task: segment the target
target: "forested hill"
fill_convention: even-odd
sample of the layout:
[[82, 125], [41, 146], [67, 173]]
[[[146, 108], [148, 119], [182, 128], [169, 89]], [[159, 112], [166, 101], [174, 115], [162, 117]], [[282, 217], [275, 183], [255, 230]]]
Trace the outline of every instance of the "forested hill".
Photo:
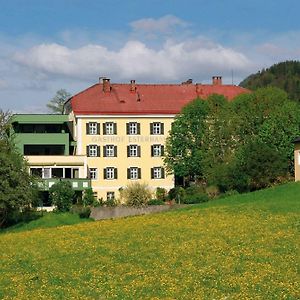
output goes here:
[[273, 86], [278, 87], [284, 90], [288, 93], [290, 99], [300, 102], [300, 61], [284, 61], [286, 62], [281, 62], [270, 67], [271, 68], [264, 69], [255, 74], [249, 76], [240, 83], [240, 86], [251, 90], [255, 90], [259, 88], [269, 86]]

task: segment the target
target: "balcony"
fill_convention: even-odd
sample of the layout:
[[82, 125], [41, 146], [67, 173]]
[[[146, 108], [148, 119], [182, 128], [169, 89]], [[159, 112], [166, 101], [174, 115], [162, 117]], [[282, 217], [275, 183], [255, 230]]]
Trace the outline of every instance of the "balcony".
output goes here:
[[73, 155], [75, 156], [69, 155], [63, 155], [65, 156], [58, 155], [44, 156], [40, 156], [36, 155], [38, 156], [25, 156], [26, 160], [27, 160], [29, 165], [32, 166], [61, 166], [84, 166], [85, 164], [85, 156]]
[[46, 179], [40, 179], [38, 183], [38, 186], [39, 190], [44, 191], [49, 191], [52, 185], [60, 181], [68, 181], [70, 182], [73, 189], [73, 190], [78, 191], [82, 191], [88, 188], [91, 188], [91, 181], [90, 179], [78, 178], [71, 179], [55, 178], [50, 178]]

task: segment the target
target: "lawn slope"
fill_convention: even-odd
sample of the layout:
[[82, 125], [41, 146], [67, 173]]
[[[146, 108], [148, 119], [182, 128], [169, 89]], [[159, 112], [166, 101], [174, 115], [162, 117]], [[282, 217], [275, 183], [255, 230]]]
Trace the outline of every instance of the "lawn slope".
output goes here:
[[148, 216], [141, 216], [123, 219], [102, 221], [28, 231], [5, 233], [0, 235], [0, 298], [9, 299], [296, 299], [300, 296], [297, 269], [299, 261], [299, 246], [300, 184], [293, 183], [263, 191], [230, 197], [191, 208]]

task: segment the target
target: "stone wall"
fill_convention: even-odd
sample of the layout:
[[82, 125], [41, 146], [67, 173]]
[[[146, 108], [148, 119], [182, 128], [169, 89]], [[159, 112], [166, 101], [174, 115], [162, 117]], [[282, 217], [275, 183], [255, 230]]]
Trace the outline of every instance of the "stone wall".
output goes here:
[[118, 218], [130, 216], [142, 215], [167, 211], [173, 208], [177, 208], [180, 206], [174, 205], [176, 206], [164, 205], [152, 205], [154, 206], [140, 207], [128, 207], [124, 206], [110, 207], [96, 207], [91, 209], [91, 213], [90, 217], [96, 220], [101, 220], [105, 219]]

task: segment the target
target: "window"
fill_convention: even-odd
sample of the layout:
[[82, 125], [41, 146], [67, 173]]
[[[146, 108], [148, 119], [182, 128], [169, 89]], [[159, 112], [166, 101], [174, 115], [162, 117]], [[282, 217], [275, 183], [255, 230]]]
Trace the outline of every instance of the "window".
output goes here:
[[151, 148], [151, 156], [154, 157], [159, 157], [164, 155], [164, 146], [159, 144], [154, 144], [156, 145], [152, 145]]
[[140, 146], [136, 145], [130, 145], [128, 146], [127, 147], [127, 156], [130, 157], [138, 157], [142, 156], [140, 154]]
[[141, 168], [133, 167], [131, 167], [127, 169], [127, 179], [141, 179]]
[[130, 122], [126, 124], [126, 127], [127, 135], [136, 135], [140, 134], [140, 123], [134, 122]]
[[113, 179], [117, 179], [117, 169], [113, 167], [108, 167], [104, 169], [104, 179], [112, 180]]
[[103, 123], [103, 134], [106, 135], [113, 135], [117, 134], [117, 124], [113, 122], [105, 122], [107, 123]]
[[43, 172], [42, 168], [30, 168], [30, 174], [34, 176], [39, 177], [41, 178], [42, 176], [42, 170]]
[[104, 146], [103, 147], [103, 156], [106, 157], [117, 157], [117, 146], [113, 145], [106, 145]]
[[155, 168], [151, 168], [151, 179], [164, 179], [165, 177], [165, 173], [164, 168], [160, 167], [153, 167]]
[[87, 156], [90, 157], [100, 157], [100, 146], [94, 145], [88, 145], [87, 148]]
[[43, 174], [42, 178], [47, 179], [47, 178], [51, 178], [51, 169], [49, 168], [44, 168], [43, 170]]
[[164, 124], [160, 122], [153, 122], [155, 123], [150, 123], [150, 134], [155, 135], [163, 135], [164, 133]]
[[99, 135], [100, 133], [100, 124], [96, 122], [90, 122], [86, 124], [86, 134], [91, 135]]
[[116, 199], [115, 198], [115, 192], [110, 191], [106, 193], [108, 194], [107, 195], [106, 200], [109, 201]]
[[97, 175], [98, 171], [97, 173], [97, 168], [89, 168], [89, 175], [90, 179], [96, 180], [98, 176]]

